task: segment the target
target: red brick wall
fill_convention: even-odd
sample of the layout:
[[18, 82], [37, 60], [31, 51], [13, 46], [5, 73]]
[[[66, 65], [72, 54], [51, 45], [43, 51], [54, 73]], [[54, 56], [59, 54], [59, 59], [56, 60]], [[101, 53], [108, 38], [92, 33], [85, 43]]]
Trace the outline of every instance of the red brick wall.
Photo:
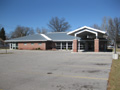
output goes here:
[[73, 52], [78, 52], [78, 45], [77, 47], [78, 40], [73, 40]]
[[40, 46], [39, 43], [34, 43], [33, 45], [30, 43], [25, 43], [28, 45], [24, 45], [24, 43], [18, 43], [18, 49], [23, 50], [35, 50], [36, 48], [40, 48], [42, 50], [46, 50], [46, 43], [44, 42], [42, 42]]
[[94, 42], [94, 52], [99, 52], [99, 39], [95, 39]]

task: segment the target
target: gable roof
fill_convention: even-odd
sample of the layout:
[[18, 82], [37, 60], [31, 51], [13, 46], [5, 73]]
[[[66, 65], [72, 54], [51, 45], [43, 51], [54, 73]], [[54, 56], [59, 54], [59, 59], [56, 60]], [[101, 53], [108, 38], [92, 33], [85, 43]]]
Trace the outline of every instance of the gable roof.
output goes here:
[[104, 34], [106, 34], [106, 32], [101, 30], [92, 28], [87, 26], [83, 26], [83, 27], [77, 29], [69, 32], [67, 33], [68, 35], [76, 33], [84, 29], [86, 29], [90, 30]]
[[4, 41], [7, 42], [20, 42], [33, 41], [47, 41], [48, 39], [44, 37], [40, 34], [34, 34], [36, 35], [32, 35], [21, 37], [8, 40]]
[[[26, 36], [13, 39], [7, 40], [4, 41], [7, 42], [23, 42], [36, 41], [73, 41], [71, 40], [75, 39], [75, 37], [70, 35], [67, 35], [67, 32], [50, 32], [52, 33], [42, 34], [38, 34]], [[76, 39], [81, 39], [79, 37]]]
[[[67, 32], [52, 32], [45, 35], [47, 36], [53, 40], [54, 41], [73, 41], [71, 40], [75, 39], [75, 37], [70, 35], [67, 35]], [[78, 39], [80, 39], [79, 36]]]
[[[74, 38], [75, 40], [75, 37], [71, 35], [82, 33], [80, 32], [87, 32], [85, 31], [90, 32], [92, 32], [96, 34], [98, 32], [102, 34], [105, 34], [107, 32], [103, 31], [89, 27], [85, 26], [83, 27], [82, 27], [70, 32], [53, 32], [45, 34], [38, 34], [26, 36], [13, 39], [9, 40], [5, 40], [5, 42], [22, 42], [37, 41], [73, 41]], [[76, 37], [76, 39], [78, 39], [79, 41], [80, 37]], [[83, 36], [83, 33], [82, 34]]]

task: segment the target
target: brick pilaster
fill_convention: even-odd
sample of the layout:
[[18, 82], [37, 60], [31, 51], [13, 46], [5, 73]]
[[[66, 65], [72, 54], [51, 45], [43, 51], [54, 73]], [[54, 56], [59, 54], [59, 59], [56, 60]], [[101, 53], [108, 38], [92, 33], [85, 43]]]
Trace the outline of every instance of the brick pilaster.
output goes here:
[[73, 40], [73, 52], [78, 52], [78, 47], [77, 46], [78, 40], [74, 39], [76, 40]]
[[94, 39], [94, 52], [99, 52], [99, 39]]

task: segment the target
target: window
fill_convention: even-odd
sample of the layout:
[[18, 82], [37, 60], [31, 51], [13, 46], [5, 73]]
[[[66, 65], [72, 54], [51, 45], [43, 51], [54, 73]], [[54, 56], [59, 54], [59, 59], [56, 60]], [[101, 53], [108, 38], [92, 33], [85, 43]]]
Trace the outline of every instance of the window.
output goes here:
[[80, 49], [83, 50], [85, 49], [85, 42], [80, 42]]
[[24, 45], [27, 45], [27, 43], [24, 43]]
[[34, 43], [31, 43], [31, 45], [34, 45]]
[[18, 49], [18, 43], [10, 43], [10, 49]]
[[61, 44], [60, 42], [56, 42], [55, 46], [56, 44], [56, 49], [60, 49], [61, 47], [60, 43]]
[[37, 43], [40, 45], [42, 45], [42, 43]]
[[72, 48], [72, 42], [68, 42], [68, 49], [71, 50]]
[[66, 49], [66, 42], [62, 42], [62, 49]]

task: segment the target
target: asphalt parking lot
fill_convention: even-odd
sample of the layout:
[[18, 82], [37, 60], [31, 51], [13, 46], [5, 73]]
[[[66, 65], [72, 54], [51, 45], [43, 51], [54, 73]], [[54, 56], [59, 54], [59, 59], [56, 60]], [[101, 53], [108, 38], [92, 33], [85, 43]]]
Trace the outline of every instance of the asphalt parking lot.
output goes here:
[[[71, 53], [71, 51], [42, 51], [16, 50], [11, 50], [13, 51], [8, 50], [8, 52], [14, 52], [11, 54], [0, 54], [0, 90], [106, 90], [107, 86], [107, 81], [108, 79], [112, 61], [112, 54], [110, 53], [103, 53], [105, 52], [99, 53]], [[2, 51], [3, 53], [2, 49], [0, 52]]]

